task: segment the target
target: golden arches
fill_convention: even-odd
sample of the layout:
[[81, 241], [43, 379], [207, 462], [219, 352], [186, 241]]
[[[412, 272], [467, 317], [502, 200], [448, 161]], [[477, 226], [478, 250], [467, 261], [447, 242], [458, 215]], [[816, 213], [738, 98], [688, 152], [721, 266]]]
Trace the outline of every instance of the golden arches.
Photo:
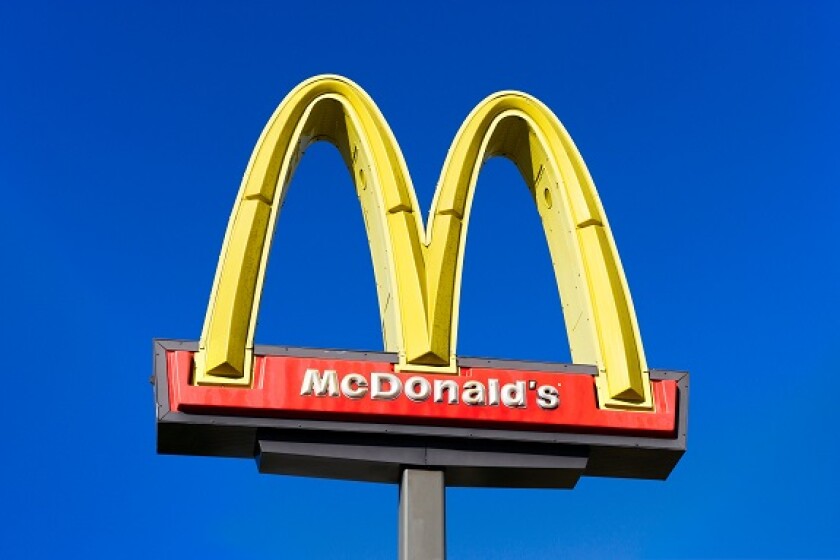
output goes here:
[[534, 197], [548, 241], [563, 305], [566, 327], [574, 362], [599, 365], [598, 388], [601, 406], [652, 407], [647, 368], [630, 296], [612, 236], [592, 180], [570, 137], [551, 111], [535, 99], [519, 92], [500, 92], [485, 99], [469, 115], [454, 139], [442, 171], [427, 229], [423, 228], [416, 196], [402, 155], [387, 123], [369, 96], [353, 82], [338, 76], [320, 76], [303, 82], [284, 99], [263, 131], [248, 165], [225, 237], [197, 357], [196, 381], [201, 384], [249, 385], [254, 332], [271, 236], [285, 192], [300, 156], [310, 142], [325, 139], [336, 145], [352, 173], [363, 212], [373, 261], [386, 350], [400, 353], [400, 370], [454, 371], [460, 286], [467, 227], [478, 173], [487, 157], [506, 156], [516, 164]]

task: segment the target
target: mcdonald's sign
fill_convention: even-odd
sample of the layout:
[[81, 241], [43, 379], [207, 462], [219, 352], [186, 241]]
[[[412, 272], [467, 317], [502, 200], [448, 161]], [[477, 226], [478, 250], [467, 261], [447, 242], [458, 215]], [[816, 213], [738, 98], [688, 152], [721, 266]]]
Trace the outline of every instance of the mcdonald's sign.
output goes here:
[[[685, 450], [688, 386], [687, 373], [648, 369], [627, 283], [606, 216], [586, 166], [565, 129], [546, 105], [521, 92], [498, 92], [478, 104], [458, 131], [444, 164], [428, 220], [424, 225], [406, 164], [392, 132], [371, 98], [358, 86], [342, 76], [319, 76], [303, 82], [282, 101], [261, 134], [248, 165], [227, 228], [199, 342], [155, 340], [155, 377], [159, 452], [257, 458], [260, 471], [394, 482], [405, 465], [443, 468], [449, 485], [572, 487], [581, 475], [666, 478]], [[289, 182], [307, 146], [322, 139], [336, 145], [352, 175], [363, 214], [375, 275], [384, 343], [382, 352], [322, 350], [254, 345], [254, 335], [272, 234]], [[466, 237], [477, 178], [485, 159], [506, 156], [517, 166], [537, 206], [553, 262], [573, 365], [464, 358], [456, 353], [459, 298]]]

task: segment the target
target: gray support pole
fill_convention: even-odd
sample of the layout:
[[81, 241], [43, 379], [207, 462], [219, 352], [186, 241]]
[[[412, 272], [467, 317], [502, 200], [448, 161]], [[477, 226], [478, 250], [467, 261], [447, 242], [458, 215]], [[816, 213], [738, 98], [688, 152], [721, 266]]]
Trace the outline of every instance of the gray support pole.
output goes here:
[[443, 471], [404, 469], [401, 476], [399, 500], [399, 560], [445, 560], [445, 484]]

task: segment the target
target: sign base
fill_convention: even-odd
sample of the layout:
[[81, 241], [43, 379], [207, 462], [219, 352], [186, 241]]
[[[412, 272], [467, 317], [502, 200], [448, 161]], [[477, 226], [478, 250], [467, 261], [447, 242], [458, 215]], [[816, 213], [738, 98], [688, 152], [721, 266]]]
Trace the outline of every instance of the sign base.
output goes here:
[[[594, 388], [595, 371], [592, 366], [459, 358], [460, 376], [395, 374], [396, 354], [258, 346], [253, 388], [193, 385], [192, 359], [198, 343], [158, 339], [154, 344], [158, 452], [173, 454], [256, 458], [259, 472], [377, 482], [400, 483], [404, 469], [438, 470], [445, 473], [446, 486], [544, 488], [573, 488], [581, 475], [654, 479], [666, 479], [685, 450], [688, 388], [686, 372], [651, 370], [651, 377], [657, 400], [654, 412], [599, 409]], [[556, 406], [548, 388], [556, 386]]]

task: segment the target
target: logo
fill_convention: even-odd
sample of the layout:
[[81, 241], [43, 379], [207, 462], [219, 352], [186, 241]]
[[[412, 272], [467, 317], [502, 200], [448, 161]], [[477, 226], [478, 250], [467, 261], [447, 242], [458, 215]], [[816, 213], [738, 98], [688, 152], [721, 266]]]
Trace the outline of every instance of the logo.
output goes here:
[[373, 372], [369, 378], [357, 373], [349, 373], [339, 380], [336, 370], [323, 370], [308, 368], [305, 373], [300, 390], [300, 396], [330, 397], [335, 398], [342, 396], [349, 399], [394, 400], [403, 396], [412, 402], [421, 403], [429, 401], [456, 405], [461, 401], [470, 406], [498, 406], [502, 404], [509, 408], [526, 408], [526, 387], [536, 391], [536, 405], [545, 410], [555, 410], [559, 404], [558, 386], [538, 385], [536, 381], [527, 382], [523, 380], [502, 384], [498, 378], [490, 378], [486, 385], [480, 381], [470, 380], [461, 385], [454, 379], [435, 379], [431, 381], [420, 375], [410, 377], [403, 382], [399, 376], [391, 373]]
[[[606, 217], [586, 167], [568, 134], [553, 113], [536, 99], [519, 92], [498, 92], [478, 104], [458, 131], [446, 159], [428, 219], [424, 224], [404, 159], [388, 125], [368, 95], [353, 82], [338, 76], [320, 76], [303, 82], [284, 99], [264, 129], [249, 162], [227, 228], [200, 341], [155, 340], [153, 373], [159, 453], [255, 458], [260, 472], [402, 484], [408, 468], [445, 472], [446, 486], [573, 488], [580, 476], [666, 479], [686, 449], [689, 380], [686, 372], [648, 370], [628, 288]], [[373, 260], [385, 352], [266, 346], [254, 347], [254, 334], [272, 235], [289, 182], [308, 145], [323, 139], [336, 145], [353, 176]], [[514, 161], [533, 197], [550, 249], [574, 365], [457, 356], [458, 307], [466, 238], [475, 187], [484, 160], [497, 155]]]
[[[248, 164], [226, 231], [195, 362], [194, 383], [199, 386], [252, 386], [255, 375], [254, 336], [264, 277], [274, 229], [289, 182], [308, 145], [323, 139], [336, 145], [353, 176], [365, 223], [375, 274], [385, 350], [399, 354], [395, 373], [451, 376], [431, 382], [423, 376], [375, 380], [350, 371], [341, 377], [323, 370], [307, 372], [295, 393], [326, 398], [371, 399], [395, 390], [403, 400], [417, 395], [428, 401], [457, 398], [462, 402], [490, 399], [488, 386], [474, 387], [454, 376], [459, 370], [456, 356], [458, 313], [466, 237], [477, 178], [487, 157], [506, 156], [517, 166], [534, 199], [551, 253], [573, 362], [597, 366], [596, 386], [599, 408], [651, 409], [654, 405], [649, 374], [630, 294], [606, 215], [584, 161], [560, 121], [543, 103], [521, 92], [500, 92], [487, 97], [469, 114], [450, 147], [426, 224], [423, 220], [404, 158], [386, 121], [369, 96], [351, 80], [336, 76], [319, 76], [301, 83], [283, 100], [263, 130]], [[555, 385], [533, 389], [535, 402], [554, 409], [560, 397]], [[525, 402], [528, 390], [519, 384], [509, 389], [511, 402]], [[504, 388], [496, 387], [495, 399], [504, 399]]]

